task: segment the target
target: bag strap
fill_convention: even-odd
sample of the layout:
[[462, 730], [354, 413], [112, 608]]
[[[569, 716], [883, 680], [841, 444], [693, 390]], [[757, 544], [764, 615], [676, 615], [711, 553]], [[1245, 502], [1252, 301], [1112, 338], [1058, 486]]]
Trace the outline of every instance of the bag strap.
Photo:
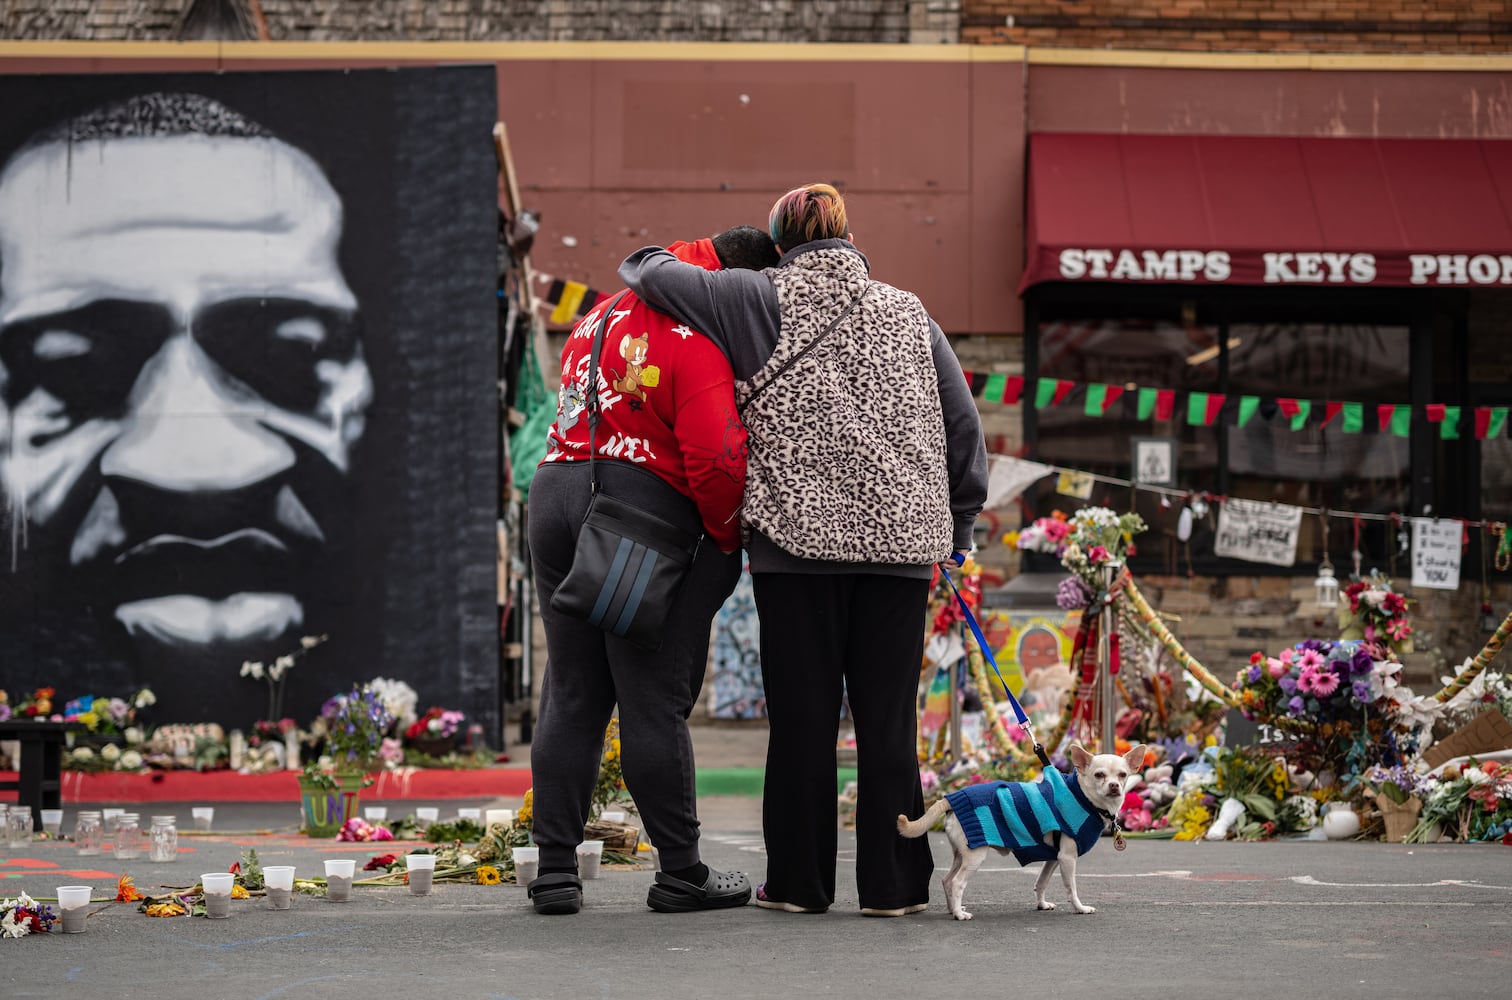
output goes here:
[[596, 453], [596, 433], [599, 421], [599, 379], [601, 363], [601, 354], [607, 325], [616, 305], [629, 293], [628, 288], [610, 302], [599, 321], [591, 349], [593, 364], [586, 404], [589, 416], [589, 465], [592, 493], [596, 495], [599, 485], [596, 473], [595, 459]]
[[786, 371], [815, 348], [853, 311], [858, 307], [861, 301], [875, 283], [869, 280], [862, 291], [845, 309], [830, 322], [826, 328], [807, 345], [782, 364], [762, 385], [755, 389], [739, 408], [742, 415], [755, 397], [779, 380]]

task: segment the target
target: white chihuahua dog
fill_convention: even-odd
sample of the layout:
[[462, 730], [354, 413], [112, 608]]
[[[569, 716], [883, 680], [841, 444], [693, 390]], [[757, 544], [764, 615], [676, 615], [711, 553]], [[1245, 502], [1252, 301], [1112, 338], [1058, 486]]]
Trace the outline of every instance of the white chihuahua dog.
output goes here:
[[896, 822], [901, 835], [911, 838], [922, 836], [945, 814], [945, 831], [953, 850], [952, 865], [942, 881], [950, 914], [960, 921], [973, 918], [961, 905], [966, 883], [991, 851], [1014, 855], [1021, 865], [1043, 860], [1044, 866], [1035, 884], [1036, 908], [1045, 911], [1056, 907], [1044, 897], [1052, 873], [1059, 867], [1074, 912], [1083, 915], [1096, 911], [1079, 900], [1075, 878], [1078, 857], [1091, 849], [1102, 835], [1106, 822], [1116, 822], [1129, 780], [1143, 764], [1147, 747], [1141, 744], [1122, 754], [1092, 754], [1078, 743], [1068, 748], [1077, 781], [1068, 784], [1058, 770], [1047, 767], [1037, 783], [991, 782], [968, 786], [939, 800], [915, 821], [900, 814]]

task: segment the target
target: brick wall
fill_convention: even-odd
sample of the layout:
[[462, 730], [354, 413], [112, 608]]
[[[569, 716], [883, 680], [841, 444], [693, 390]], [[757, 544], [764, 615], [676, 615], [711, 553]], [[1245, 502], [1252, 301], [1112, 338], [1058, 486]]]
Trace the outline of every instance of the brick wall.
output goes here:
[[1505, 0], [963, 0], [960, 34], [963, 42], [1087, 48], [1271, 52], [1504, 53], [1512, 46], [1512, 5]]
[[[309, 41], [362, 40], [469, 41], [494, 40], [573, 40], [898, 43], [907, 42], [957, 42], [960, 0], [751, 0], [393, 0], [259, 0], [269, 39]], [[175, 39], [182, 21], [187, 0], [0, 0], [0, 37], [12, 39], [145, 40]], [[249, 10], [246, 0], [232, 0], [231, 6]]]

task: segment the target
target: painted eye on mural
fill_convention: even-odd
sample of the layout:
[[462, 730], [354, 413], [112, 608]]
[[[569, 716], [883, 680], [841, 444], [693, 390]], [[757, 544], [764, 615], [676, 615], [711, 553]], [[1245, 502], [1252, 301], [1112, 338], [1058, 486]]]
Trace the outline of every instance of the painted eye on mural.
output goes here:
[[319, 374], [322, 361], [350, 362], [358, 352], [359, 324], [355, 314], [293, 299], [247, 299], [218, 303], [203, 310], [193, 321], [193, 338], [215, 363], [268, 402], [295, 412], [312, 413], [318, 406], [324, 386]]
[[119, 413], [145, 364], [172, 332], [172, 320], [164, 307], [145, 303], [102, 299], [72, 311], [19, 322], [0, 332], [0, 359], [11, 376], [5, 391], [6, 399], [14, 404], [40, 389], [57, 398], [74, 417]]

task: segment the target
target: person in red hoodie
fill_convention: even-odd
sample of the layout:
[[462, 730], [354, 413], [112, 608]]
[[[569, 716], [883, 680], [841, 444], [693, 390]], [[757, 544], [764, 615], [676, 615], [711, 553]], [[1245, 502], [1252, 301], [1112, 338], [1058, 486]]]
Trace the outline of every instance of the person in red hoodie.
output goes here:
[[[557, 420], [549, 432], [547, 452], [530, 487], [529, 541], [548, 654], [532, 751], [534, 838], [539, 848], [539, 875], [528, 888], [538, 913], [576, 913], [583, 895], [575, 858], [588, 817], [606, 725], [618, 703], [624, 779], [662, 863], [647, 900], [654, 911], [679, 912], [744, 905], [752, 893], [744, 873], [712, 870], [700, 860], [693, 751], [686, 723], [704, 680], [712, 618], [738, 580], [741, 568], [740, 509], [746, 478], [746, 432], [735, 405], [732, 367], [714, 342], [629, 294], [613, 305], [602, 347], [596, 465], [606, 490], [705, 536], [669, 616], [661, 648], [651, 653], [551, 609], [551, 598], [571, 567], [577, 534], [590, 500], [588, 398], [594, 367], [591, 351], [597, 325], [613, 301], [607, 298], [576, 326], [563, 349]], [[755, 227], [738, 227], [711, 238], [668, 248], [681, 260], [708, 269], [770, 267], [779, 259], [770, 236]]]

